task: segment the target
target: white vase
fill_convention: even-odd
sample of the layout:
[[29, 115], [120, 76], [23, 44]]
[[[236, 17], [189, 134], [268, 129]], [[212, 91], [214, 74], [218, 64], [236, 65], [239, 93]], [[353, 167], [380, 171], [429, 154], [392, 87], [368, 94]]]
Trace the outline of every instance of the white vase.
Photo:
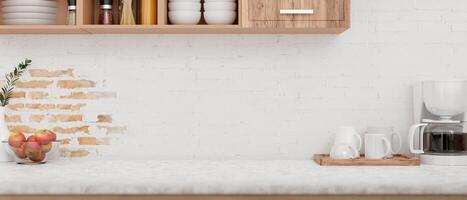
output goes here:
[[6, 124], [5, 123], [5, 107], [1, 106], [0, 107], [0, 142], [1, 140], [0, 147], [0, 162], [12, 162], [13, 160], [13, 158], [7, 153], [9, 146], [7, 142], [9, 134], [9, 131]]

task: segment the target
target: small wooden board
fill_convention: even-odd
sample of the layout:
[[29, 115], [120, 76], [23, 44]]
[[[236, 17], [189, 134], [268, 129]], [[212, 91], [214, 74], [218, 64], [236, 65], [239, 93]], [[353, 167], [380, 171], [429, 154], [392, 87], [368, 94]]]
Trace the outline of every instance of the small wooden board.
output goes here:
[[418, 158], [405, 156], [406, 155], [395, 154], [392, 158], [372, 160], [373, 159], [365, 159], [364, 155], [361, 155], [360, 158], [352, 159], [342, 159], [344, 160], [331, 159], [328, 154], [315, 154], [313, 159], [320, 165], [325, 166], [420, 166], [420, 161]]

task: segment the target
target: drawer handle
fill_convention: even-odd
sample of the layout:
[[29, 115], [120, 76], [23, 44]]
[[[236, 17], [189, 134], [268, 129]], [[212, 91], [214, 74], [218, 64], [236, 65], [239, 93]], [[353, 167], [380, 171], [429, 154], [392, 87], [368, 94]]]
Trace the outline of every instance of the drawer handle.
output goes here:
[[306, 14], [310, 15], [314, 14], [314, 10], [312, 9], [281, 9], [280, 12], [280, 14]]

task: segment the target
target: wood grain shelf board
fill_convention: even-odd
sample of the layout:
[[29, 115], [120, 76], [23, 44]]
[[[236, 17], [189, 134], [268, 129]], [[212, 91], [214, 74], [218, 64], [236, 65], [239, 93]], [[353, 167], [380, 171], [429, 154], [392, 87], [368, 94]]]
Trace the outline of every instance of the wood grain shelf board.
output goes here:
[[0, 34], [85, 34], [86, 32], [81, 29], [77, 26], [59, 25], [0, 25]]

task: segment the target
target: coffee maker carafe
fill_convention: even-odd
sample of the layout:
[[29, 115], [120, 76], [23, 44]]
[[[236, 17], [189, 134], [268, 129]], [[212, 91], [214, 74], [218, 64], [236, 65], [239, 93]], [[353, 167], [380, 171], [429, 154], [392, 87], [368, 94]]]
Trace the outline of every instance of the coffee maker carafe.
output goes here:
[[[424, 81], [414, 87], [414, 111], [415, 121], [420, 123], [412, 126], [409, 131], [409, 145], [411, 153], [420, 154], [420, 159], [422, 164], [442, 165], [467, 165], [467, 125], [466, 121], [467, 111], [467, 80], [444, 80], [438, 81], [432, 80], [430, 81]], [[418, 138], [418, 147], [417, 149], [414, 141]]]

